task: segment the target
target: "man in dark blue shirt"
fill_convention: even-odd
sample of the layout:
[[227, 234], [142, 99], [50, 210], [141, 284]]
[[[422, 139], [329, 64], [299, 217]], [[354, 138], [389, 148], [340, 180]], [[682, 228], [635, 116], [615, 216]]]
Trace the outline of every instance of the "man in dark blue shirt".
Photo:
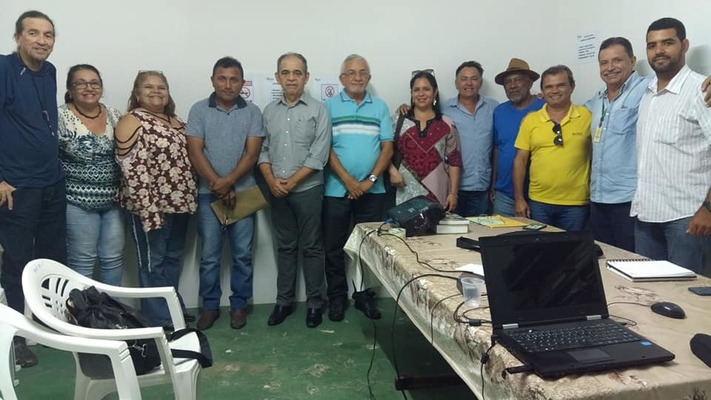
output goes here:
[[[66, 204], [64, 174], [58, 158], [56, 83], [56, 68], [46, 60], [53, 50], [55, 35], [54, 24], [48, 16], [38, 11], [27, 11], [20, 16], [16, 23], [14, 38], [17, 44], [17, 52], [0, 57], [0, 165], [0, 245], [2, 249], [2, 271], [0, 283], [6, 293], [9, 306], [22, 313], [24, 309], [24, 295], [21, 284], [23, 267], [33, 258], [50, 258], [62, 263], [66, 263]], [[37, 365], [37, 358], [26, 346], [24, 339], [16, 337], [14, 344], [17, 364], [26, 367]]]

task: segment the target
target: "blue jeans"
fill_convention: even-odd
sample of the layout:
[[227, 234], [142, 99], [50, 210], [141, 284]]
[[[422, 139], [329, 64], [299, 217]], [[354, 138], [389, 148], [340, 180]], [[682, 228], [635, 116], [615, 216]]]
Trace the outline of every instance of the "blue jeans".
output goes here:
[[593, 202], [590, 206], [590, 221], [595, 240], [601, 241], [614, 246], [633, 252], [635, 251], [635, 218], [630, 217], [630, 213], [631, 203], [607, 204]]
[[66, 265], [66, 201], [65, 184], [63, 180], [53, 185], [42, 188], [18, 188], [12, 193], [14, 204], [13, 210], [8, 209], [7, 203], [0, 207], [0, 244], [3, 248], [2, 259], [2, 270], [0, 276], [0, 283], [6, 294], [8, 305], [19, 312], [24, 312], [24, 293], [22, 289], [21, 278], [24, 267], [30, 261], [36, 258], [49, 258]]
[[[183, 312], [185, 308], [182, 298], [178, 292], [179, 280], [182, 269], [182, 258], [189, 214], [165, 214], [163, 227], [148, 232], [144, 232], [140, 219], [137, 215], [131, 215], [131, 233], [136, 245], [139, 274], [139, 282], [141, 287], [173, 287], [178, 295]], [[149, 320], [153, 326], [166, 326], [172, 324], [166, 301], [161, 298], [149, 298], [141, 300], [141, 311]]]
[[493, 206], [493, 214], [499, 215], [507, 217], [515, 217], [515, 202], [513, 198], [504, 193], [500, 191], [496, 191]]
[[66, 210], [67, 226], [67, 250], [68, 266], [83, 275], [92, 278], [94, 271], [94, 265], [98, 258], [100, 269], [100, 281], [109, 285], [120, 286], [122, 282], [123, 254], [125, 241], [125, 216], [121, 208], [115, 207], [106, 210], [98, 211], [87, 210], [69, 203]]
[[253, 275], [252, 250], [254, 226], [254, 214], [223, 228], [221, 223], [209, 205], [218, 198], [211, 194], [200, 194], [198, 209], [198, 233], [201, 240], [200, 283], [199, 293], [202, 298], [202, 306], [204, 310], [215, 310], [219, 309], [222, 293], [220, 283], [221, 259], [223, 244], [223, 239], [226, 233], [229, 240], [232, 258], [232, 265], [230, 277], [230, 285], [232, 293], [229, 299], [231, 309], [245, 309], [248, 301], [252, 296], [253, 290]]
[[458, 193], [458, 198], [457, 202], [456, 213], [464, 217], [484, 215], [489, 213], [489, 191], [468, 191], [460, 190]]
[[301, 192], [290, 193], [282, 198], [272, 198], [272, 222], [277, 244], [277, 291], [276, 304], [284, 306], [291, 306], [295, 299], [295, 292], [298, 267], [300, 258], [305, 282], [306, 302], [308, 308], [322, 308], [324, 301], [324, 248], [322, 236], [322, 217], [323, 185], [318, 186]]
[[636, 220], [635, 227], [635, 248], [637, 253], [649, 258], [659, 260], [666, 260], [699, 273], [703, 272], [706, 262], [705, 258], [711, 247], [711, 238], [690, 235], [686, 233], [691, 217], [687, 217], [674, 221], [662, 223], [652, 223]]
[[555, 205], [529, 200], [529, 207], [532, 219], [542, 223], [560, 228], [567, 231], [580, 231], [586, 229], [589, 215], [589, 205], [577, 206], [571, 206]]

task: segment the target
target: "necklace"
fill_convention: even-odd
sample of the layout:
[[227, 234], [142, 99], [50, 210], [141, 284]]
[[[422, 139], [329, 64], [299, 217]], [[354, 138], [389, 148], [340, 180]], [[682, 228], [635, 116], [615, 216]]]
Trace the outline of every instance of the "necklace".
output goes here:
[[74, 104], [74, 109], [82, 116], [88, 119], [95, 119], [99, 117], [102, 113], [102, 109], [100, 105], [99, 106], [99, 110], [97, 114], [93, 116], [90, 116], [85, 114], [75, 105]]

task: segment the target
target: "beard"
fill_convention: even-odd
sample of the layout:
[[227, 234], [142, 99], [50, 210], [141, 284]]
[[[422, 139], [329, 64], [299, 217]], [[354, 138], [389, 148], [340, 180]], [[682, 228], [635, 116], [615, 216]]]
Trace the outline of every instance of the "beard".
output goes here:
[[657, 65], [656, 61], [660, 57], [656, 57], [649, 62], [651, 68], [657, 73], [666, 73], [672, 71], [679, 70], [682, 65], [681, 59], [677, 58], [669, 57], [668, 56], [660, 59], [666, 62]]
[[522, 91], [517, 91], [513, 93], [508, 94], [508, 99], [515, 105], [522, 103], [528, 96], [528, 92], [521, 90]]

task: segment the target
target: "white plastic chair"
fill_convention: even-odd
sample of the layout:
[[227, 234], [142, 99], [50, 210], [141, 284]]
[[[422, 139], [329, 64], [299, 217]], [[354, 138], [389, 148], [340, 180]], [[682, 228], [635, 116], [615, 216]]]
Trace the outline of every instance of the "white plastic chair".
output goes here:
[[[133, 363], [129, 352], [126, 343], [122, 341], [88, 339], [62, 335], [51, 332], [29, 320], [16, 311], [0, 303], [0, 353], [7, 361], [13, 347], [13, 336], [20, 336], [50, 347], [66, 351], [87, 353], [102, 354], [108, 356], [111, 362], [118, 391], [119, 398], [127, 400], [140, 400], [141, 396]], [[0, 392], [4, 400], [17, 400], [14, 384], [11, 373], [11, 368], [14, 368], [14, 356], [9, 362], [0, 362]], [[83, 390], [77, 386], [76, 390]], [[79, 369], [78, 360], [76, 369]]]
[[[134, 329], [95, 329], [78, 326], [69, 322], [69, 313], [66, 307], [66, 301], [72, 288], [82, 289], [92, 286], [116, 298], [132, 298], [163, 297], [167, 302], [173, 326], [178, 330], [186, 327], [177, 294], [172, 287], [143, 288], [127, 288], [108, 285], [90, 279], [53, 260], [45, 259], [36, 259], [26, 265], [23, 272], [22, 281], [26, 304], [25, 311], [27, 316], [34, 314], [39, 320], [62, 334], [79, 337], [116, 340], [155, 339], [161, 359], [161, 366], [155, 370], [137, 377], [139, 385], [143, 387], [166, 383], [172, 383], [176, 400], [197, 400], [197, 380], [201, 367], [196, 359], [173, 358], [170, 349], [181, 349], [200, 352], [200, 343], [196, 334], [190, 333], [171, 343], [167, 341], [162, 327], [154, 327]], [[86, 376], [77, 367], [75, 400], [99, 400], [116, 390], [116, 382], [110, 379], [94, 379]]]

